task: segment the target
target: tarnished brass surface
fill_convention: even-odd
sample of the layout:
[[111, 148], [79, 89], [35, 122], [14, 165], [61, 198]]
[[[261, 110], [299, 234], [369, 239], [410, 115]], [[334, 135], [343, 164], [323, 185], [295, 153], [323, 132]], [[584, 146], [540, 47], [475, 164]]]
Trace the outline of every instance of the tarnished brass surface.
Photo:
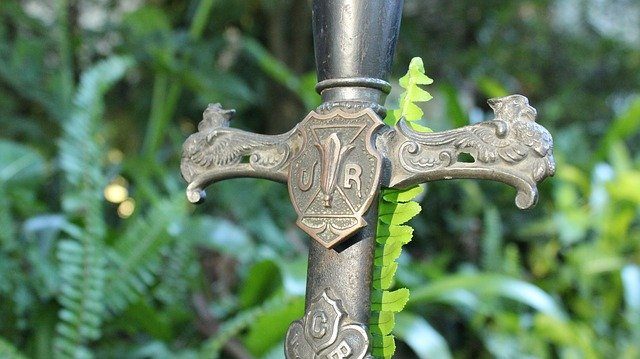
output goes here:
[[288, 185], [291, 198], [295, 209], [298, 214], [297, 225], [327, 248], [331, 248], [368, 223], [362, 217], [374, 199], [379, 188], [382, 161], [373, 144], [373, 136], [383, 124], [376, 114], [370, 108], [353, 113], [336, 108], [323, 116], [312, 111], [297, 127], [303, 138], [303, 148], [292, 161]]
[[[397, 129], [386, 133], [378, 139], [380, 147], [384, 148], [389, 165], [384, 187], [401, 188], [429, 181], [468, 178], [500, 181], [517, 188], [516, 205], [522, 209], [531, 208], [537, 201], [538, 195], [536, 183], [555, 173], [552, 137], [544, 127], [536, 123], [536, 109], [530, 106], [527, 98], [521, 95], [512, 95], [501, 98], [488, 100], [495, 113], [495, 120], [481, 122], [477, 124], [442, 132], [420, 133], [413, 131], [405, 121], [400, 121]], [[461, 161], [463, 154], [471, 156], [473, 162]]]
[[[227, 127], [234, 110], [224, 110], [217, 104], [208, 107], [199, 126], [199, 132], [189, 137], [184, 145], [181, 168], [183, 177], [188, 181], [187, 195], [190, 201], [197, 202], [204, 198], [204, 187], [216, 181], [237, 177], [259, 177], [287, 183], [294, 206], [299, 216], [298, 225], [327, 248], [332, 247], [366, 224], [362, 218], [375, 196], [380, 185], [392, 188], [403, 188], [429, 181], [468, 178], [500, 181], [517, 188], [516, 205], [522, 209], [532, 207], [537, 201], [537, 183], [554, 174], [555, 168], [552, 137], [544, 127], [536, 123], [536, 111], [523, 95], [511, 95], [501, 98], [488, 100], [495, 113], [495, 119], [448, 131], [427, 133], [413, 131], [405, 121], [401, 120], [396, 128], [380, 130], [383, 126], [378, 116], [369, 107], [355, 112], [335, 107], [323, 114], [312, 112], [290, 132], [275, 136], [255, 134]], [[472, 162], [461, 160], [463, 153], [471, 156]], [[384, 174], [380, 183], [381, 166]]]
[[187, 197], [191, 203], [198, 203], [204, 200], [205, 196], [204, 188], [214, 182], [226, 179], [242, 177], [253, 177], [264, 178], [280, 182], [287, 182], [290, 159], [298, 152], [302, 144], [302, 139], [299, 133], [295, 128], [284, 135], [270, 136], [251, 133], [229, 127], [229, 122], [236, 110], [223, 110], [220, 104], [212, 104], [204, 111], [203, 119], [198, 126], [198, 132], [190, 136], [184, 143], [181, 164], [182, 177], [188, 182]]
[[342, 306], [341, 300], [337, 299], [330, 288], [326, 288], [321, 295], [311, 300], [309, 308], [303, 319], [293, 322], [289, 328], [285, 341], [287, 358], [344, 358], [363, 359], [367, 354], [369, 346], [369, 338], [365, 329], [361, 324], [352, 322]]

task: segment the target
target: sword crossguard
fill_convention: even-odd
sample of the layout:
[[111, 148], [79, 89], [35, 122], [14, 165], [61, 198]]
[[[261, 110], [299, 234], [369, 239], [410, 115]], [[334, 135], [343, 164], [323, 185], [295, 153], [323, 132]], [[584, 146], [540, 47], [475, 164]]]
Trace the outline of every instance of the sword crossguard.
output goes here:
[[[536, 184], [555, 172], [552, 137], [546, 129], [535, 122], [537, 112], [529, 103], [527, 97], [520, 95], [511, 95], [487, 101], [494, 111], [495, 119], [468, 126], [443, 132], [419, 133], [411, 129], [406, 121], [402, 120], [395, 130], [388, 131], [379, 138], [378, 144], [385, 152], [390, 164], [388, 173], [383, 178], [383, 185], [394, 188], [405, 188], [419, 183], [437, 180], [458, 179], [464, 178], [496, 180], [517, 188], [516, 205], [521, 209], [531, 208], [537, 202], [538, 194]], [[461, 157], [464, 153], [473, 157], [473, 162], [465, 162]]]
[[[378, 116], [371, 108], [337, 107], [317, 113], [313, 111], [289, 133], [272, 136], [256, 134], [228, 127], [235, 110], [225, 110], [218, 104], [210, 105], [206, 110], [195, 134], [191, 135], [184, 144], [181, 167], [183, 177], [188, 183], [187, 198], [196, 204], [204, 199], [204, 188], [214, 182], [235, 177], [251, 177], [264, 178], [288, 184], [290, 195], [298, 216], [298, 225], [327, 248], [333, 247], [367, 224], [363, 218], [381, 186], [393, 188], [404, 188], [423, 182], [461, 178], [496, 180], [517, 188], [516, 204], [521, 210], [535, 205], [538, 196], [537, 183], [554, 174], [553, 141], [549, 132], [535, 121], [537, 112], [521, 94], [488, 100], [495, 114], [495, 119], [448, 131], [429, 133], [415, 132], [404, 119], [394, 128], [385, 127]], [[463, 161], [462, 154], [467, 154], [474, 158], [472, 162]]]
[[300, 149], [302, 142], [300, 135], [295, 128], [284, 134], [271, 136], [256, 134], [229, 127], [229, 123], [236, 110], [224, 110], [220, 104], [210, 104], [204, 112], [203, 119], [198, 126], [198, 132], [188, 137], [184, 144], [181, 162], [181, 172], [184, 179], [189, 183], [187, 189], [187, 197], [191, 203], [201, 203], [205, 197], [204, 188], [214, 182], [230, 178], [247, 177], [263, 178], [286, 183], [288, 176], [288, 167], [290, 160]]

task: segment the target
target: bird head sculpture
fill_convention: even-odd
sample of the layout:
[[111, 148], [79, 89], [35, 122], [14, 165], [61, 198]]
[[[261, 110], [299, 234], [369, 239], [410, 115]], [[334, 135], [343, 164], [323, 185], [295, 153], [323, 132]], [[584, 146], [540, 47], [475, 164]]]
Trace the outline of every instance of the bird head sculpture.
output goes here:
[[231, 119], [235, 114], [235, 110], [227, 110], [222, 108], [221, 104], [218, 103], [214, 104], [210, 104], [204, 112], [203, 115], [203, 119], [198, 126], [198, 130], [202, 132], [207, 130], [224, 127], [229, 127], [229, 123]]
[[497, 119], [501, 120], [514, 121], [522, 120], [535, 121], [537, 116], [537, 112], [535, 108], [529, 105], [528, 99], [524, 96], [517, 94], [498, 98], [493, 98], [488, 100], [488, 104], [493, 110]]

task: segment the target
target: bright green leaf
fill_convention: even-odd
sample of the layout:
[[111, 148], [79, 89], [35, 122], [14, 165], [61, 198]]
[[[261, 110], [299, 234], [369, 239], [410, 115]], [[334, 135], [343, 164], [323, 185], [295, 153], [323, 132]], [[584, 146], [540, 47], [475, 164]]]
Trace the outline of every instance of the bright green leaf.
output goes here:
[[500, 296], [506, 298], [528, 305], [537, 310], [548, 315], [562, 320], [566, 318], [565, 312], [555, 300], [548, 294], [538, 287], [523, 281], [499, 274], [484, 273], [480, 274], [465, 274], [452, 276], [441, 279], [420, 287], [412, 288], [411, 303], [425, 303], [438, 301], [456, 291], [463, 290], [467, 290], [481, 296]]
[[387, 189], [383, 191], [382, 197], [385, 201], [393, 203], [398, 203], [407, 202], [412, 200], [421, 194], [424, 190], [425, 186], [423, 185], [416, 185], [416, 186], [401, 190], [393, 189]]
[[370, 324], [372, 328], [372, 332], [382, 336], [390, 334], [395, 325], [394, 313], [389, 311], [382, 311], [380, 312], [374, 312], [371, 317]]
[[249, 327], [249, 331], [244, 341], [244, 343], [251, 353], [257, 356], [267, 353], [271, 348], [279, 343], [285, 335], [289, 325], [295, 320], [298, 319], [304, 315], [304, 297], [297, 297], [279, 307], [273, 308], [259, 315]]
[[265, 298], [270, 296], [276, 288], [280, 287], [281, 278], [280, 271], [277, 265], [272, 260], [267, 260], [257, 263], [252, 266], [243, 283], [239, 296], [239, 301], [242, 308], [247, 308], [257, 304]]
[[389, 289], [393, 281], [398, 267], [398, 263], [393, 262], [387, 265], [382, 265], [379, 271], [374, 271], [373, 280], [373, 285], [374, 289], [380, 290], [384, 290]]
[[403, 243], [397, 241], [387, 242], [384, 246], [380, 246], [376, 248], [375, 253], [374, 261], [375, 265], [389, 266], [392, 263], [399, 257], [401, 252]]
[[[376, 306], [384, 312], [395, 312], [400, 311], [408, 299], [409, 291], [405, 288], [392, 292], [385, 291], [392, 285], [398, 265], [395, 261], [400, 257], [402, 246], [411, 240], [413, 232], [411, 227], [402, 225], [420, 212], [421, 208], [417, 202], [411, 201], [425, 191], [423, 185], [403, 190], [388, 189], [382, 191], [379, 206], [378, 228], [376, 235], [376, 245], [374, 265], [372, 300], [372, 309]], [[416, 103], [430, 100], [433, 96], [418, 86], [430, 84], [434, 81], [426, 76], [421, 58], [412, 58], [407, 74], [398, 81], [405, 91], [400, 97], [399, 109], [390, 111], [385, 119], [385, 123], [390, 126], [395, 126], [400, 118], [404, 118], [414, 130], [422, 132], [430, 132], [432, 130], [415, 122], [421, 119], [424, 111]], [[394, 336], [376, 335], [375, 330], [372, 336], [374, 349], [372, 354], [378, 358], [390, 358], [395, 350]]]
[[390, 240], [396, 240], [400, 241], [404, 243], [408, 243], [411, 239], [413, 234], [413, 228], [407, 225], [389, 225], [383, 222], [379, 223], [378, 228], [376, 239], [377, 242], [383, 244]]
[[502, 84], [495, 80], [489, 77], [482, 77], [476, 82], [480, 90], [486, 97], [490, 98], [494, 98], [503, 97], [508, 95], [508, 91]]
[[372, 335], [373, 343], [372, 350], [372, 354], [375, 358], [379, 358], [388, 359], [392, 358], [396, 348], [394, 338], [392, 335], [378, 336], [380, 335]]
[[434, 131], [429, 128], [430, 127], [423, 126], [415, 122], [409, 122], [408, 125], [414, 130], [418, 132], [429, 133]]
[[402, 310], [408, 301], [410, 294], [408, 288], [402, 288], [392, 291], [383, 291], [381, 295], [379, 293], [372, 297], [372, 310], [383, 311], [398, 312]]
[[379, 217], [382, 222], [389, 224], [393, 224], [397, 225], [404, 224], [416, 215], [421, 211], [421, 207], [417, 202], [412, 202], [393, 204], [382, 202], [380, 205], [380, 210]]

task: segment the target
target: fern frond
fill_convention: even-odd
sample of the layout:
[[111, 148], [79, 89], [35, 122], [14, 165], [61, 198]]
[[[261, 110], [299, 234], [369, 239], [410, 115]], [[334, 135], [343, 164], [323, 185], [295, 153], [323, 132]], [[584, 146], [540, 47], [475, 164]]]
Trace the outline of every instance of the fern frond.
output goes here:
[[[163, 200], [154, 205], [146, 216], [136, 218], [114, 245], [109, 254], [109, 272], [106, 280], [109, 291], [105, 298], [107, 306], [111, 313], [116, 313], [125, 309], [128, 304], [135, 301], [142, 295], [148, 293], [149, 288], [156, 282], [157, 275], [161, 270], [163, 255], [168, 250], [171, 243], [178, 237], [178, 233], [170, 233], [170, 226], [178, 225], [187, 210], [186, 201], [181, 197], [171, 200]], [[174, 255], [167, 252], [168, 256]]]
[[[417, 186], [405, 190], [389, 189], [383, 189], [380, 194], [378, 219], [371, 304], [372, 312], [370, 326], [372, 341], [372, 355], [376, 358], [390, 359], [395, 351], [395, 340], [391, 333], [395, 325], [395, 314], [403, 309], [409, 298], [409, 290], [405, 288], [390, 291], [398, 265], [396, 261], [401, 255], [402, 247], [412, 239], [413, 229], [404, 224], [419, 213], [421, 209], [420, 205], [412, 200], [423, 193], [423, 187]], [[434, 81], [425, 75], [423, 62], [419, 57], [411, 60], [407, 74], [400, 79], [400, 84], [405, 90], [400, 99], [399, 108], [390, 112], [384, 122], [390, 126], [394, 126], [402, 118], [409, 122], [410, 126], [417, 131], [430, 132], [430, 129], [415, 123], [423, 117], [423, 111], [414, 103], [431, 100], [432, 96], [418, 85], [429, 85]]]
[[173, 242], [169, 247], [166, 254], [164, 264], [157, 276], [163, 278], [154, 289], [154, 297], [166, 305], [170, 305], [183, 303], [188, 294], [190, 284], [188, 278], [196, 278], [199, 272], [199, 268], [193, 243], [184, 239]]
[[84, 232], [80, 240], [62, 240], [58, 246], [57, 257], [60, 262], [59, 272], [62, 283], [58, 300], [63, 308], [59, 312], [59, 322], [56, 327], [57, 337], [54, 344], [57, 357], [82, 358], [88, 358], [93, 357], [87, 343], [100, 337], [100, 329], [104, 313], [103, 295], [104, 291], [105, 260], [102, 254], [102, 246], [91, 238], [88, 233]]
[[4, 339], [0, 337], [0, 358], [7, 359], [26, 359], [26, 356], [25, 356], [18, 351], [13, 345]]
[[102, 197], [102, 191], [106, 183], [106, 175], [104, 171], [104, 157], [105, 151], [101, 117], [104, 111], [104, 105], [103, 96], [114, 83], [121, 78], [132, 63], [130, 59], [121, 57], [114, 57], [103, 61], [88, 71], [82, 76], [80, 85], [74, 100], [74, 108], [70, 117], [63, 125], [63, 137], [59, 144], [60, 156], [60, 165], [64, 173], [65, 181], [65, 192], [63, 196], [63, 207], [68, 214], [84, 219], [84, 226], [92, 236], [103, 237], [105, 229], [101, 211]]
[[415, 103], [428, 101], [432, 98], [431, 94], [420, 87], [420, 85], [429, 85], [434, 81], [425, 74], [424, 65], [421, 58], [415, 57], [410, 62], [408, 71], [403, 77], [399, 79], [400, 86], [406, 90], [400, 95], [399, 108], [389, 112], [385, 119], [385, 123], [390, 126], [395, 126], [398, 121], [402, 118], [408, 121], [412, 127], [417, 130], [421, 130], [425, 132], [431, 132], [431, 129], [419, 125], [415, 122], [421, 119], [424, 113]]
[[102, 191], [106, 183], [106, 175], [103, 164], [105, 152], [101, 118], [104, 110], [103, 96], [114, 83], [122, 77], [132, 62], [128, 58], [114, 57], [103, 61], [83, 74], [78, 91], [75, 96], [72, 114], [63, 127], [63, 136], [59, 144], [60, 154], [60, 165], [64, 173], [63, 207], [68, 216], [79, 224], [79, 230], [69, 239], [59, 242], [57, 250], [57, 257], [60, 267], [61, 285], [57, 299], [61, 306], [58, 316], [60, 321], [56, 327], [57, 336], [54, 343], [56, 358], [89, 358], [93, 356], [87, 344], [100, 337], [101, 326], [105, 311], [104, 301], [106, 261], [103, 255], [104, 249], [105, 224], [102, 207]]

